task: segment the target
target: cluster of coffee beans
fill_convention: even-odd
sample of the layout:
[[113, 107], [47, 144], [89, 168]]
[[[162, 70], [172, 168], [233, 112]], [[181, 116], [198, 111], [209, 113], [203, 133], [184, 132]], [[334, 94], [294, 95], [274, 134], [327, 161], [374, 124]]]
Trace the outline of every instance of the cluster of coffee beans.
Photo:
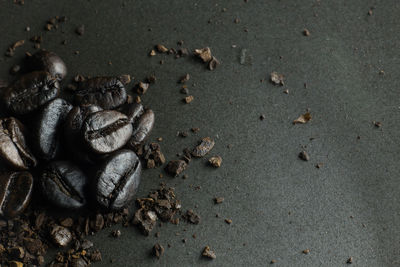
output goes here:
[[119, 209], [130, 203], [139, 185], [141, 173], [141, 164], [137, 155], [128, 148], [140, 144], [148, 136], [154, 125], [154, 113], [139, 103], [129, 103], [124, 80], [116, 77], [100, 77], [90, 78], [80, 82], [74, 93], [73, 101], [74, 105], [59, 97], [60, 91], [60, 84], [67, 74], [67, 67], [61, 58], [54, 53], [46, 51], [39, 51], [27, 59], [27, 72], [10, 85], [2, 90], [2, 99], [9, 117], [0, 119], [0, 158], [8, 167], [8, 171], [0, 175], [0, 216], [13, 217], [22, 212], [29, 202], [35, 183], [47, 200], [61, 208], [76, 209], [81, 208], [89, 203], [93, 203], [105, 209]]

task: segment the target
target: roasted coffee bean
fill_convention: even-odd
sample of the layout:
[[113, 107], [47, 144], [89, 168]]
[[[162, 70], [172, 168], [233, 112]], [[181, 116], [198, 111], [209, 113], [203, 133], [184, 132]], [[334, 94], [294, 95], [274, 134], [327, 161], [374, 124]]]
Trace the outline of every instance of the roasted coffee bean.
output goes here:
[[66, 119], [64, 127], [64, 134], [68, 152], [70, 153], [75, 162], [79, 162], [93, 164], [93, 156], [84, 149], [84, 145], [83, 140], [81, 137], [81, 131], [83, 123], [87, 117], [91, 114], [102, 110], [99, 106], [91, 105], [81, 105], [83, 106], [74, 107], [69, 113]]
[[109, 153], [115, 151], [124, 146], [132, 135], [133, 127], [126, 115], [116, 111], [108, 111], [100, 111], [92, 114], [87, 117], [82, 127], [82, 131], [85, 144], [94, 152], [102, 154], [105, 153]]
[[30, 173], [26, 172], [13, 172], [0, 175], [0, 216], [8, 218], [14, 217], [23, 211], [27, 206], [29, 202], [32, 192], [33, 184], [33, 179]]
[[26, 170], [32, 167], [36, 167], [37, 162], [35, 158], [28, 148], [26, 144], [25, 139], [23, 132], [23, 126], [16, 118], [11, 117], [9, 118], [0, 119], [0, 157], [4, 159], [6, 163], [10, 165], [14, 168], [22, 170]]
[[58, 96], [59, 92], [59, 84], [56, 78], [52, 77], [48, 72], [42, 71], [37, 71], [24, 75], [5, 90], [4, 95], [4, 101], [7, 108], [12, 112], [19, 115], [23, 115], [38, 109], [40, 107]]
[[124, 149], [111, 154], [99, 170], [96, 176], [96, 198], [98, 203], [103, 207], [110, 209], [118, 209], [122, 208], [131, 202], [136, 192], [139, 185], [141, 173], [141, 164], [139, 159], [136, 154], [132, 151]]
[[134, 125], [134, 130], [132, 136], [130, 140], [130, 144], [134, 146], [135, 145], [139, 144], [145, 140], [147, 138], [151, 131], [154, 125], [155, 119], [154, 113], [151, 109], [147, 109], [144, 113], [136, 122]]
[[41, 110], [36, 119], [34, 128], [33, 133], [32, 141], [34, 150], [40, 158], [47, 160], [53, 159], [56, 155], [58, 151], [61, 134], [62, 126], [69, 112], [73, 106], [63, 99], [57, 98], [49, 103]]
[[63, 208], [76, 209], [83, 207], [86, 203], [84, 192], [88, 180], [86, 176], [78, 167], [71, 163], [66, 161], [55, 161], [46, 166], [42, 173], [40, 184], [43, 193], [48, 200], [53, 204]]
[[92, 104], [97, 105], [105, 109], [113, 109], [118, 107], [125, 103], [127, 99], [127, 96], [125, 88], [121, 81], [117, 78], [113, 77], [97, 77], [86, 80], [80, 83], [78, 89], [75, 93], [75, 101], [79, 104]]
[[63, 60], [56, 54], [52, 52], [42, 50], [37, 52], [28, 58], [28, 62], [27, 64], [30, 71], [47, 71], [51, 75], [61, 81], [67, 74], [67, 68]]
[[129, 104], [126, 104], [122, 107], [121, 112], [125, 114], [127, 116], [131, 123], [134, 123], [144, 113], [144, 109], [142, 104], [140, 103], [133, 103]]

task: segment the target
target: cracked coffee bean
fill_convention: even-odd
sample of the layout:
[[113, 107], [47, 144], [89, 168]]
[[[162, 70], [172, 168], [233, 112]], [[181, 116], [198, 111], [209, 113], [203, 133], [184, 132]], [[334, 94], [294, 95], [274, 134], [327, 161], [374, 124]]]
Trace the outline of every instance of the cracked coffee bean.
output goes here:
[[62, 80], [67, 74], [67, 68], [63, 60], [56, 54], [52, 52], [48, 51], [41, 50], [32, 55], [28, 60], [27, 64], [30, 71], [47, 71], [52, 76], [58, 79], [58, 80]]
[[92, 104], [97, 105], [104, 109], [113, 109], [118, 107], [125, 103], [127, 99], [127, 96], [125, 88], [122, 82], [118, 78], [112, 77], [96, 77], [84, 81], [80, 83], [78, 89], [75, 93], [75, 99], [76, 103], [81, 104]]
[[81, 137], [81, 132], [82, 126], [85, 120], [89, 115], [102, 110], [99, 106], [93, 105], [81, 105], [73, 108], [69, 113], [66, 119], [64, 127], [64, 134], [68, 152], [71, 153], [73, 160], [77, 162], [82, 162], [86, 163], [93, 164], [94, 156], [86, 151], [85, 151], [84, 147], [84, 143]]
[[82, 127], [82, 131], [84, 136], [84, 141], [87, 147], [89, 147], [92, 151], [100, 154], [109, 153], [117, 150], [124, 146], [132, 135], [133, 127], [127, 116], [119, 112], [115, 111], [104, 110], [92, 114], [87, 117]]
[[53, 162], [46, 167], [43, 172], [41, 177], [40, 184], [42, 191], [46, 198], [53, 204], [63, 208], [76, 209], [83, 207], [86, 203], [84, 192], [84, 190], [88, 180], [86, 176], [78, 167], [71, 163], [66, 161], [56, 161], [58, 162]]
[[40, 158], [47, 160], [53, 159], [56, 155], [60, 147], [61, 128], [69, 112], [73, 106], [66, 101], [60, 98], [56, 98], [45, 106], [40, 112], [37, 117], [35, 122], [35, 126], [33, 132], [32, 141], [34, 150]]
[[145, 140], [148, 136], [153, 128], [155, 120], [154, 112], [150, 109], [149, 109], [144, 112], [144, 113], [134, 124], [134, 130], [132, 136], [130, 140], [130, 144], [134, 146], [139, 144]]
[[143, 105], [140, 103], [133, 103], [131, 104], [127, 104], [122, 107], [121, 112], [127, 116], [131, 123], [135, 123], [138, 119], [139, 118], [143, 115], [144, 111]]
[[16, 118], [11, 117], [9, 118], [0, 119], [0, 156], [7, 164], [16, 169], [23, 170], [27, 170], [32, 167], [36, 166], [37, 162], [34, 156], [30, 151], [26, 144], [25, 139], [23, 132], [23, 126]]
[[21, 213], [27, 206], [29, 202], [32, 193], [33, 183], [33, 179], [31, 174], [27, 172], [14, 172], [0, 175], [0, 217], [12, 218]]
[[60, 87], [58, 81], [47, 72], [43, 71], [36, 71], [23, 76], [6, 89], [4, 95], [4, 101], [7, 108], [10, 112], [20, 115], [25, 115], [37, 109], [58, 96]]
[[110, 209], [120, 209], [124, 207], [132, 201], [139, 185], [141, 173], [141, 164], [139, 159], [136, 154], [132, 151], [124, 149], [117, 152], [109, 156], [103, 165], [98, 171], [96, 179], [96, 198], [98, 203], [103, 207]]

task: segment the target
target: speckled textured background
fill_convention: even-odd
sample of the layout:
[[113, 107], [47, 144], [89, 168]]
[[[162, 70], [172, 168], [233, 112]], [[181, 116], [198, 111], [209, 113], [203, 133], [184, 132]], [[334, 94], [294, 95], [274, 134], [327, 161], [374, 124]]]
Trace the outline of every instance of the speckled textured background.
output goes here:
[[[187, 170], [189, 179], [158, 177], [161, 169], [145, 171], [138, 196], [144, 196], [162, 181], [175, 187], [184, 209], [193, 208], [200, 213], [202, 220], [199, 225], [165, 225], [153, 232], [161, 231], [160, 238], [142, 236], [134, 227], [121, 228], [122, 236], [118, 240], [108, 237], [112, 229], [107, 229], [90, 238], [103, 253], [103, 261], [96, 266], [117, 266], [267, 266], [272, 259], [277, 260], [276, 266], [345, 266], [348, 258], [353, 256], [353, 266], [399, 266], [400, 262], [399, 135], [399, 90], [400, 2], [361, 0], [317, 1], [240, 0], [164, 1], [51, 1], [25, 0], [25, 6], [14, 5], [11, 0], [0, 0], [0, 51], [4, 51], [15, 41], [43, 33], [44, 41], [41, 47], [57, 52], [69, 66], [69, 79], [78, 73], [85, 75], [110, 75], [128, 73], [141, 80], [154, 72], [158, 81], [143, 98], [144, 103], [156, 112], [156, 125], [151, 138], [163, 137], [162, 148], [168, 160], [175, 159], [175, 154], [205, 136], [215, 137], [216, 145], [211, 154], [223, 156], [222, 168], [216, 169], [208, 167], [205, 159], [194, 161]], [[148, 53], [153, 45], [160, 43], [176, 49], [178, 40], [184, 40], [184, 47], [191, 49], [209, 46], [222, 64], [213, 73], [191, 57], [178, 60], [164, 54], [149, 58]], [[34, 51], [32, 43], [28, 42], [11, 58], [0, 57], [0, 77], [7, 78], [9, 68], [22, 59], [25, 51]], [[189, 90], [196, 99], [189, 105], [182, 104], [177, 80], [186, 73], [190, 73]], [[69, 20], [56, 32], [43, 32], [46, 20], [55, 15], [66, 15]], [[272, 70], [285, 74], [285, 87], [274, 86], [267, 81]], [[304, 125], [292, 125], [292, 121], [308, 108], [312, 111], [312, 121]], [[151, 248], [157, 241], [167, 249], [160, 261], [150, 256]], [[204, 245], [208, 245], [217, 253], [217, 259], [211, 261], [200, 258]], [[184, 139], [176, 136], [177, 131], [188, 130], [192, 127], [201, 127], [200, 132]], [[305, 148], [311, 158], [309, 162], [300, 161], [296, 155]], [[73, 32], [80, 23], [86, 26], [85, 36], [78, 36]], [[226, 201], [219, 205], [213, 205], [214, 196], [223, 196]], [[308, 38], [301, 33], [304, 27], [311, 32]], [[371, 121], [381, 121], [382, 128], [375, 127]], [[245, 52], [244, 65], [239, 62], [244, 48]], [[233, 219], [231, 226], [225, 223], [224, 218]], [[308, 255], [301, 254], [304, 249], [311, 249]], [[259, 121], [260, 114], [265, 114], [266, 120]], [[320, 170], [314, 166], [318, 163], [324, 163]], [[64, 38], [68, 42], [67, 46], [60, 45]], [[32, 27], [30, 32], [24, 32], [26, 26]]]

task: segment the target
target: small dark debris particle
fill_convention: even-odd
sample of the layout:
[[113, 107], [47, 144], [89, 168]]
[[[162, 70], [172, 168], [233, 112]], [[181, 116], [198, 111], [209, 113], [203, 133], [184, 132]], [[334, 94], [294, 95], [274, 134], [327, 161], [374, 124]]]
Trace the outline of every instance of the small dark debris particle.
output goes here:
[[15, 74], [19, 72], [21, 68], [20, 69], [20, 65], [15, 65], [10, 69], [10, 73], [14, 75]]
[[85, 32], [85, 26], [83, 25], [81, 25], [77, 27], [75, 31], [78, 35], [83, 36]]
[[191, 223], [194, 224], [199, 224], [200, 220], [200, 216], [193, 211], [194, 210], [188, 209], [190, 210], [187, 210], [185, 214], [182, 215], [182, 218], [186, 220], [186, 221]]
[[82, 82], [86, 80], [84, 76], [80, 74], [78, 74], [74, 77], [74, 81], [77, 82]]
[[284, 75], [282, 74], [280, 74], [276, 72], [272, 72], [270, 75], [270, 80], [273, 84], [278, 85], [279, 85], [283, 86], [284, 84]]
[[112, 231], [111, 235], [115, 238], [117, 238], [121, 236], [121, 232], [118, 228], [117, 230]]
[[373, 12], [373, 10], [371, 8], [368, 12], [368, 15], [371, 16], [372, 16]]
[[214, 203], [217, 204], [221, 204], [224, 200], [224, 198], [222, 197], [215, 197], [214, 199]]
[[322, 168], [323, 164], [324, 163], [318, 163], [314, 166], [319, 169]]
[[202, 157], [204, 156], [211, 151], [215, 144], [215, 141], [213, 140], [209, 137], [206, 137], [201, 140], [199, 145], [194, 148], [192, 152], [192, 156], [197, 157]]
[[212, 71], [220, 64], [219, 60], [213, 56], [211, 60], [212, 61], [209, 61], [208, 65], [208, 69]]
[[180, 46], [182, 46], [184, 43], [184, 41], [182, 40], [180, 40], [176, 43]]
[[131, 81], [131, 76], [129, 74], [126, 74], [119, 76], [119, 79], [121, 82], [122, 83], [125, 85], [130, 83]]
[[285, 94], [289, 94], [289, 90], [287, 89], [283, 91]]
[[183, 160], [173, 160], [169, 162], [166, 167], [166, 171], [171, 175], [175, 176], [175, 177], [177, 176], [185, 170], [187, 166], [187, 163]]
[[241, 21], [237, 18], [235, 18], [234, 21], [235, 24], [237, 24]]
[[301, 151], [298, 156], [298, 157], [304, 161], [309, 161], [310, 159], [310, 158], [307, 152], [305, 151]]
[[216, 257], [216, 256], [215, 252], [211, 250], [209, 246], [207, 246], [203, 249], [202, 256], [205, 257], [206, 257], [210, 259], [215, 259]]
[[309, 254], [310, 253], [310, 249], [306, 249], [301, 252], [304, 254]]
[[146, 93], [148, 89], [150, 84], [148, 83], [143, 82], [139, 82], [138, 86], [137, 87], [137, 92], [138, 94], [142, 94], [142, 95]]
[[186, 174], [185, 174], [181, 177], [184, 179], [188, 179], [190, 177]]
[[308, 29], [304, 29], [303, 31], [303, 35], [306, 36], [310, 36], [310, 31]]
[[158, 258], [159, 260], [160, 258], [164, 253], [164, 247], [158, 243], [156, 243], [153, 247], [153, 252], [154, 256]]
[[348, 264], [352, 264], [353, 262], [353, 258], [351, 257], [347, 259], [346, 263]]
[[184, 131], [179, 131], [178, 134], [179, 137], [183, 137], [184, 138], [188, 136], [188, 132]]
[[232, 224], [232, 220], [230, 219], [225, 219], [224, 221], [228, 224]]
[[219, 156], [214, 156], [209, 159], [209, 164], [214, 167], [217, 168], [219, 168], [220, 167], [222, 162], [222, 158]]
[[180, 93], [188, 95], [189, 93], [189, 89], [186, 87], [182, 87], [180, 91]]
[[261, 114], [259, 117], [260, 120], [263, 120], [267, 117], [263, 114]]
[[187, 73], [186, 75], [185, 73], [184, 77], [183, 75], [179, 81], [181, 83], [185, 83], [190, 80], [190, 74]]
[[273, 259], [269, 262], [272, 264], [273, 264], [277, 262], [275, 259]]
[[374, 126], [378, 128], [382, 127], [382, 123], [377, 121], [373, 121]]

